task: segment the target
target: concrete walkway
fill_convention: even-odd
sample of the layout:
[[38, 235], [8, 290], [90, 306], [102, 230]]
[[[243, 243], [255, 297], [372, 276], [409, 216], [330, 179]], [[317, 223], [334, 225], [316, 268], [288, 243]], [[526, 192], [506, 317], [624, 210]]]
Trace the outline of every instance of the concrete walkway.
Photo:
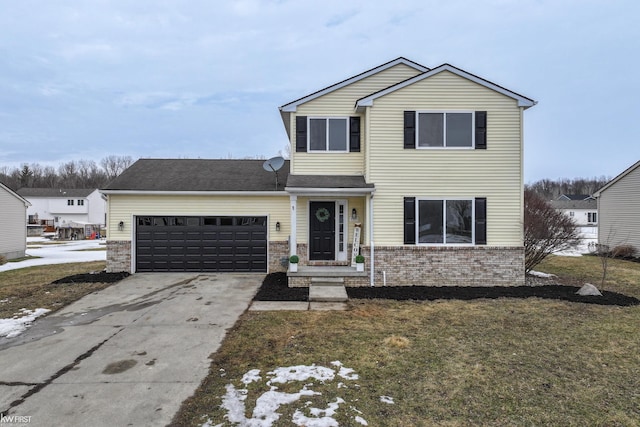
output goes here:
[[161, 426], [169, 423], [185, 399], [191, 396], [208, 373], [210, 363], [209, 356], [218, 349], [226, 331], [248, 307], [263, 278], [260, 274], [155, 274], [135, 274], [111, 287], [87, 296], [62, 310], [40, 319], [28, 331], [13, 339], [0, 339], [0, 412], [5, 416], [18, 416], [33, 426], [81, 425], [86, 426]]

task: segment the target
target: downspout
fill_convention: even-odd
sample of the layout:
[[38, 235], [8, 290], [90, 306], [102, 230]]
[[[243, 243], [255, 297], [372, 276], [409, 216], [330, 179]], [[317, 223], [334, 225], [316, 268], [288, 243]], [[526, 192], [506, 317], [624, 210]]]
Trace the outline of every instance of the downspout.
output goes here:
[[373, 287], [375, 286], [374, 281], [374, 245], [373, 234], [374, 230], [373, 221], [373, 198], [374, 196], [372, 192], [369, 201], [369, 228], [370, 250], [370, 286]]

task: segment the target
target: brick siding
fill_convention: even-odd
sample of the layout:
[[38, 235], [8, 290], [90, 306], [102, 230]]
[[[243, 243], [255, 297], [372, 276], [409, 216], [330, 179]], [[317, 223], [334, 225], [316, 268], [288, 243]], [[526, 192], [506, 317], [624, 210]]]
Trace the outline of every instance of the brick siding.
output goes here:
[[107, 257], [106, 268], [107, 272], [120, 272], [125, 271], [131, 273], [131, 241], [121, 241], [107, 240], [106, 244], [107, 252]]

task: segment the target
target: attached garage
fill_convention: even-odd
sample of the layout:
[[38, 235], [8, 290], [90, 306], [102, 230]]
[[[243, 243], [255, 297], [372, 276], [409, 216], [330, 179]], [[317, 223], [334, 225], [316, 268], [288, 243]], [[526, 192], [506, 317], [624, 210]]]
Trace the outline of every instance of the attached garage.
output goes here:
[[135, 236], [135, 260], [137, 272], [267, 272], [267, 216], [138, 216], [135, 221], [136, 225]]

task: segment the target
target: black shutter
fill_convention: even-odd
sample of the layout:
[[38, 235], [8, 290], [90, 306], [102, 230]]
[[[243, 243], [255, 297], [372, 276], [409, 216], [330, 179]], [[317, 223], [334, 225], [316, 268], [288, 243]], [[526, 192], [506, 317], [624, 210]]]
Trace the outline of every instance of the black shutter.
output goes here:
[[296, 116], [296, 152], [307, 152], [307, 116]]
[[356, 116], [350, 118], [350, 122], [349, 126], [350, 130], [350, 141], [349, 152], [360, 152], [360, 117]]
[[487, 147], [486, 133], [487, 123], [487, 111], [475, 111], [475, 149], [486, 149]]
[[404, 111], [404, 149], [414, 149], [416, 146], [416, 111]]
[[475, 198], [475, 245], [487, 245], [487, 225], [486, 216], [487, 218], [486, 204], [487, 198]]
[[404, 197], [404, 244], [416, 244], [415, 208], [416, 201], [415, 197]]

